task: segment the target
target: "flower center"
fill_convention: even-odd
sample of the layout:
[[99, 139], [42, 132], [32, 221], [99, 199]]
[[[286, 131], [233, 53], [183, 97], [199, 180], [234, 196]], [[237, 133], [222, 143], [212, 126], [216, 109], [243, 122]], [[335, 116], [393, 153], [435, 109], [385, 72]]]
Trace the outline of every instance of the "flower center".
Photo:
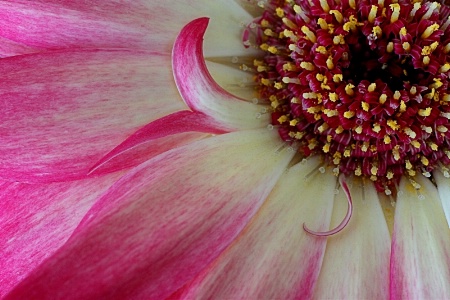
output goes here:
[[450, 107], [449, 76], [450, 28], [449, 8], [436, 2], [375, 0], [360, 1], [356, 0], [280, 0], [266, 2], [263, 14], [252, 23], [244, 36], [244, 44], [254, 43], [265, 52], [265, 56], [254, 61], [260, 99], [271, 104], [272, 112], [272, 125], [277, 126], [281, 139], [299, 145], [299, 152], [305, 157], [320, 153], [327, 163], [333, 165], [335, 174], [363, 176], [373, 181], [379, 191], [391, 194], [403, 174], [409, 176], [411, 183], [415, 186], [414, 175], [421, 173], [430, 178], [432, 170], [439, 169], [449, 178], [450, 151], [449, 132]]

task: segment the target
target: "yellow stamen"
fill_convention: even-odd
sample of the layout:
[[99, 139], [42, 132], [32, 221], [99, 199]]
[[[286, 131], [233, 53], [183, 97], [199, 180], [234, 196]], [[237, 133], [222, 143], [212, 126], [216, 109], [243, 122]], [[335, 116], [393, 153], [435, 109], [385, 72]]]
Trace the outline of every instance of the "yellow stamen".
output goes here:
[[421, 37], [423, 39], [425, 39], [432, 35], [433, 33], [439, 29], [439, 24], [435, 23], [432, 25], [428, 26], [422, 34]]
[[372, 4], [371, 9], [368, 17], [368, 21], [371, 23], [374, 23], [374, 19], [375, 20], [378, 8], [377, 6], [373, 5]]
[[397, 3], [393, 3], [395, 4], [390, 4], [389, 7], [391, 8], [392, 12], [390, 22], [392, 23], [396, 22], [399, 18], [400, 12], [400, 8], [401, 8], [399, 4]]
[[317, 41], [316, 35], [306, 26], [302, 26], [301, 29], [301, 30], [305, 35], [305, 37], [309, 40], [314, 43]]

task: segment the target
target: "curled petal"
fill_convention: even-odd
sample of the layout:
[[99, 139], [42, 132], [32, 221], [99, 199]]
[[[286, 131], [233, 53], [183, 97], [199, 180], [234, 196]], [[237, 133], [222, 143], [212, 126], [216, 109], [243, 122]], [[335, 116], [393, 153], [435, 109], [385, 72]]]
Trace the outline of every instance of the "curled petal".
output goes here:
[[347, 212], [344, 218], [340, 224], [335, 228], [331, 230], [323, 232], [314, 231], [308, 228], [304, 222], [303, 224], [303, 229], [307, 232], [313, 235], [318, 236], [328, 236], [333, 235], [339, 232], [345, 228], [350, 220], [351, 216], [352, 216], [353, 208], [352, 200], [348, 186], [343, 176], [342, 175], [339, 179], [340, 184], [346, 195], [347, 196], [348, 206]]
[[269, 114], [264, 114], [267, 110], [265, 106], [253, 104], [233, 96], [218, 85], [211, 76], [207, 69], [202, 50], [203, 37], [209, 21], [208, 18], [201, 18], [193, 21], [184, 27], [178, 36], [174, 45], [172, 56], [173, 71], [177, 86], [182, 97], [186, 103], [192, 110], [203, 113], [213, 118], [218, 122], [222, 123], [224, 127], [233, 130], [259, 128], [266, 126], [269, 122]]

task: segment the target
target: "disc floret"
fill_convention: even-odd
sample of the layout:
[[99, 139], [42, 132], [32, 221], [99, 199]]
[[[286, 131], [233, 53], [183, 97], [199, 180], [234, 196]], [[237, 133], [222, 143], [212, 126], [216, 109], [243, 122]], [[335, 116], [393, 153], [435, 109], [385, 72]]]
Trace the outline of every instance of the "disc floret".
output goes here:
[[276, 125], [283, 140], [300, 144], [299, 151], [305, 157], [315, 154], [321, 154], [327, 163], [334, 165], [337, 173], [368, 177], [374, 182], [378, 190], [390, 193], [402, 175], [413, 177], [420, 172], [429, 177], [433, 170], [438, 168], [448, 175], [446, 166], [450, 164], [450, 94], [448, 81], [450, 68], [450, 23], [448, 7], [439, 3], [426, 1], [352, 0], [287, 0], [283, 1], [268, 1], [262, 17], [256, 20], [255, 44], [265, 52], [265, 56], [254, 61], [260, 98], [270, 103], [272, 111], [272, 124]]

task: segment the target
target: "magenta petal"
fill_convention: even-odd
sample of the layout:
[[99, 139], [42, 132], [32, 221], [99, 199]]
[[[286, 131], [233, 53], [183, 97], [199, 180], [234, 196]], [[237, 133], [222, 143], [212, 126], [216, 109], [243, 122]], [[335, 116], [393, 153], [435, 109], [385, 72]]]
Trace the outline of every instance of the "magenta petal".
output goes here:
[[236, 237], [262, 204], [293, 156], [294, 152], [283, 148], [277, 133], [265, 130], [260, 130], [232, 133], [213, 137], [166, 152], [143, 164], [124, 177], [101, 198], [88, 214], [72, 237], [59, 252], [49, 259], [9, 295], [9, 299], [17, 299], [25, 297], [44, 299], [62, 298], [67, 299], [105, 298], [110, 299], [164, 299], [194, 277], [222, 252]]
[[0, 176], [9, 180], [32, 181], [57, 181], [79, 179], [86, 177], [90, 169], [97, 161], [131, 134], [146, 124], [169, 113], [186, 108], [181, 102], [169, 70], [169, 57], [153, 53], [118, 50], [68, 50], [64, 51], [11, 57], [0, 60], [0, 71], [3, 75], [0, 84], [0, 143]]
[[[151, 122], [130, 136], [123, 142], [112, 150], [91, 168], [91, 172], [93, 172], [98, 168], [115, 157], [138, 146], [164, 137], [186, 132], [198, 132], [219, 134], [225, 132], [214, 126], [214, 120], [203, 114], [189, 111], [180, 111]], [[178, 137], [177, 137], [174, 140], [179, 142], [179, 146], [186, 141]], [[168, 143], [170, 148], [165, 147], [168, 150], [177, 146], [177, 143]], [[166, 146], [162, 144], [159, 148]]]
[[172, 59], [174, 75], [179, 91], [185, 102], [192, 110], [201, 112], [213, 118], [223, 126], [229, 130], [256, 128], [260, 128], [269, 124], [269, 114], [262, 114], [266, 109], [264, 106], [251, 103], [235, 97], [220, 87], [213, 79], [208, 71], [204, 60], [202, 48], [204, 34], [208, 25], [208, 18], [201, 18], [191, 22], [183, 28], [176, 40], [173, 50]]
[[[240, 37], [241, 31], [240, 22], [250, 21], [252, 17], [237, 3], [233, 1], [223, 0], [212, 1], [208, 0], [180, 0], [173, 4], [163, 0], [97, 0], [93, 1], [79, 0], [9, 0], [0, 2], [0, 37], [11, 42], [0, 47], [0, 56], [21, 54], [42, 50], [68, 48], [124, 48], [157, 51], [170, 53], [174, 38], [184, 24], [201, 16], [208, 16], [214, 18], [214, 31], [222, 33], [209, 36], [209, 52], [215, 55], [240, 55], [243, 49]], [[12, 43], [29, 46], [29, 48], [17, 48]]]
[[394, 226], [392, 242], [390, 285], [390, 299], [448, 299], [450, 295], [450, 233], [436, 187], [425, 177], [419, 175], [414, 178], [421, 187], [418, 191], [404, 177], [400, 183], [395, 212]]
[[0, 299], [4, 296], [27, 275], [43, 261], [50, 256], [66, 242], [78, 224], [99, 196], [112, 184], [119, 178], [120, 174], [113, 174], [97, 178], [71, 182], [44, 184], [29, 184], [1, 182], [0, 187], [0, 245]]

